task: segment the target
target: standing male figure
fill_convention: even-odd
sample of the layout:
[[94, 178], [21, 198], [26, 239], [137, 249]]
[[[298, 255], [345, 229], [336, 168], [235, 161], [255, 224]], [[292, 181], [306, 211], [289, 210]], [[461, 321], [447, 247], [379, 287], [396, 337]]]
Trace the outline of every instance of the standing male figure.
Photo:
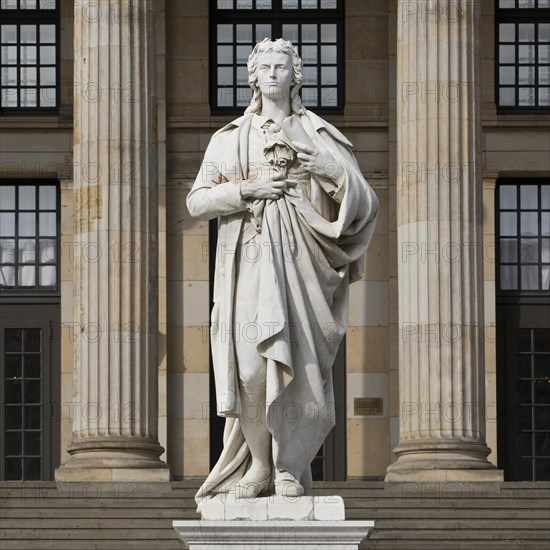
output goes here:
[[266, 39], [257, 45], [248, 59], [249, 81], [254, 95], [245, 115], [213, 134], [202, 165], [186, 203], [192, 216], [203, 219], [219, 218], [211, 341], [216, 387], [218, 415], [226, 417], [223, 454], [196, 496], [197, 501], [235, 490], [237, 496], [250, 498], [271, 492], [294, 496], [303, 495], [311, 486], [311, 462], [334, 424], [332, 365], [347, 327], [349, 284], [362, 276], [363, 256], [373, 234], [378, 205], [377, 198], [361, 174], [348, 140], [335, 128], [303, 107], [298, 92], [302, 82], [302, 62], [290, 41]]

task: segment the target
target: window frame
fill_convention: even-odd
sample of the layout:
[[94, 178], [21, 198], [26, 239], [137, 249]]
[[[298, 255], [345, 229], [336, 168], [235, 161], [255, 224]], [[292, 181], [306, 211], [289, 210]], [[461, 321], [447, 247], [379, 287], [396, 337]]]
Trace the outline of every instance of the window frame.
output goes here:
[[[60, 382], [61, 378], [60, 355], [60, 304], [50, 299], [34, 300], [13, 300], [4, 301], [3, 296], [0, 300], [0, 364], [4, 365], [5, 352], [4, 347], [4, 329], [9, 328], [41, 328], [41, 390], [40, 394], [41, 426], [41, 470], [40, 481], [49, 481], [54, 479], [54, 471], [60, 464], [60, 450], [61, 430], [60, 423], [61, 405]], [[7, 428], [5, 422], [0, 424], [0, 480], [5, 481], [5, 436]], [[5, 399], [6, 391], [4, 375], [0, 376], [0, 405], [4, 419], [7, 404]], [[22, 433], [26, 432], [23, 425]]]
[[[282, 36], [282, 24], [301, 24], [305, 23], [318, 24], [336, 24], [336, 42], [337, 48], [336, 71], [336, 83], [334, 87], [338, 90], [337, 105], [332, 107], [314, 106], [304, 106], [308, 109], [312, 109], [317, 113], [328, 115], [343, 115], [345, 100], [345, 26], [344, 0], [334, 0], [337, 8], [331, 9], [282, 9], [282, 0], [272, 0], [272, 9], [217, 9], [217, 0], [209, 0], [209, 99], [210, 109], [213, 116], [241, 115], [248, 106], [226, 107], [217, 106], [217, 71], [218, 67], [217, 48], [217, 24], [272, 24], [272, 38]], [[317, 46], [321, 47], [321, 42], [317, 41]], [[317, 89], [322, 88], [319, 83]], [[235, 89], [237, 84], [232, 84]], [[319, 62], [316, 66], [321, 67]]]
[[[0, 180], [0, 186], [6, 186], [13, 185], [17, 189], [22, 186], [33, 186], [38, 189], [41, 185], [56, 186], [56, 205], [55, 209], [56, 217], [56, 260], [54, 264], [56, 269], [56, 283], [55, 288], [46, 287], [40, 288], [36, 279], [34, 287], [0, 287], [0, 304], [11, 297], [26, 297], [45, 298], [49, 297], [58, 298], [61, 294], [61, 190], [59, 181], [55, 179], [38, 179], [4, 179]], [[36, 227], [34, 237], [22, 237], [29, 239], [40, 240], [39, 227]], [[16, 223], [16, 235], [12, 238], [15, 240], [21, 238], [17, 233], [17, 220]], [[38, 203], [33, 211], [37, 213], [41, 212]], [[27, 265], [40, 266], [39, 261]], [[0, 234], [0, 239], [10, 238]], [[15, 261], [14, 265], [19, 268], [19, 262]], [[35, 277], [38, 277], [38, 271], [35, 271]], [[13, 210], [17, 215], [18, 209]]]
[[[513, 85], [500, 85], [500, 47], [499, 24], [504, 23], [516, 24], [527, 23], [532, 23], [536, 25], [542, 23], [550, 23], [550, 7], [539, 8], [537, 0], [534, 8], [519, 8], [516, 0], [516, 8], [500, 8], [500, 0], [495, 0], [494, 48], [494, 88], [496, 109], [498, 115], [515, 114], [525, 115], [532, 114], [550, 114], [550, 105], [545, 106], [529, 105], [519, 105], [519, 88], [526, 86], [520, 85], [517, 77], [519, 65], [518, 50], [520, 43], [516, 35], [514, 45], [516, 53], [515, 62], [506, 65], [514, 67], [516, 76]], [[500, 106], [500, 100], [501, 88], [513, 88], [516, 94], [516, 105]], [[535, 69], [535, 82], [533, 86], [538, 97], [539, 84], [538, 55], [533, 65]], [[539, 44], [547, 44], [550, 48], [550, 43], [541, 43], [537, 41], [537, 30], [534, 43], [536, 49]]]
[[[15, 116], [32, 116], [45, 115], [49, 116], [58, 114], [60, 109], [60, 91], [61, 65], [60, 61], [61, 57], [60, 53], [61, 49], [61, 16], [60, 8], [61, 0], [55, 0], [56, 4], [55, 9], [23, 9], [19, 8], [15, 9], [0, 9], [0, 17], [3, 24], [10, 24], [17, 25], [18, 29], [22, 24], [32, 24], [36, 25], [45, 24], [50, 24], [55, 25], [55, 69], [56, 81], [55, 85], [56, 97], [55, 106], [42, 107], [38, 105], [34, 107], [4, 107], [0, 102], [0, 117]], [[40, 86], [40, 66], [37, 59], [37, 83], [36, 87], [38, 99], [37, 103], [39, 103]], [[22, 88], [19, 77], [15, 86], [19, 93]], [[16, 67], [19, 75], [19, 71], [22, 66], [19, 62], [12, 67]], [[16, 42], [18, 49], [22, 42]], [[37, 36], [37, 48], [40, 44]]]

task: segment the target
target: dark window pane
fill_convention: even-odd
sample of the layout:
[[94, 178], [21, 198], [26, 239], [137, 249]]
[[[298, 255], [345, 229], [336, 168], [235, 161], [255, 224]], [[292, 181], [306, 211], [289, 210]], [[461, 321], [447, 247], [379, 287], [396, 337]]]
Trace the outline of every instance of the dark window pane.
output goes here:
[[22, 403], [22, 388], [20, 380], [7, 380], [5, 383], [6, 403], [11, 404], [17, 404]]
[[517, 466], [517, 470], [518, 480], [529, 481], [533, 480], [533, 459], [527, 458], [519, 458]]
[[9, 430], [10, 429], [22, 429], [22, 408], [19, 406], [5, 406], [6, 418], [6, 423], [5, 428]]
[[24, 370], [25, 378], [40, 378], [41, 374], [41, 356], [38, 354], [27, 354], [24, 358], [24, 362], [25, 368]]
[[538, 456], [545, 456], [550, 458], [550, 432], [540, 432], [535, 434], [535, 454]]
[[516, 354], [517, 376], [519, 378], [532, 378], [532, 354]]
[[538, 266], [521, 266], [521, 289], [526, 290], [536, 290], [540, 288], [539, 277], [540, 272]]
[[548, 379], [550, 384], [550, 355], [536, 354], [534, 357], [534, 376], [537, 378], [544, 378]]
[[24, 334], [24, 352], [40, 352], [41, 348], [41, 344], [40, 340], [41, 334], [41, 330], [37, 328], [38, 329], [25, 329]]
[[515, 437], [516, 445], [516, 452], [517, 456], [532, 456], [532, 438], [533, 440], [532, 432], [523, 432], [521, 433], [516, 433], [516, 439]]
[[24, 458], [25, 469], [24, 473], [25, 477], [25, 480], [40, 480], [41, 476], [41, 458]]
[[520, 262], [525, 264], [526, 263], [539, 263], [539, 245], [538, 240], [532, 239], [521, 239], [521, 247]]
[[550, 329], [534, 329], [534, 333], [535, 351], [540, 352], [550, 352]]
[[21, 329], [5, 329], [5, 352], [22, 352], [22, 333]]
[[550, 481], [550, 459], [544, 458], [542, 459], [536, 459], [535, 464], [535, 479], [538, 481]]
[[518, 271], [516, 266], [501, 266], [500, 271], [500, 288], [503, 290], [513, 290], [518, 288]]
[[526, 381], [522, 380], [516, 382], [517, 401], [518, 404], [532, 404], [532, 385], [531, 381]]
[[541, 217], [541, 224], [542, 226], [541, 231], [541, 235], [544, 236], [550, 236], [550, 213], [546, 212], [542, 212]]
[[526, 407], [516, 407], [517, 419], [517, 430], [529, 430], [533, 429], [533, 423], [532, 414], [533, 408], [528, 406]]
[[536, 380], [533, 382], [534, 392], [534, 402], [539, 405], [550, 405], [550, 382], [547, 380]]
[[24, 453], [27, 457], [28, 455], [35, 456], [41, 456], [41, 432], [37, 431], [28, 431], [25, 434], [24, 442], [25, 441]]
[[534, 430], [550, 430], [550, 406], [540, 406], [534, 408], [535, 417], [534, 426]]
[[550, 185], [545, 185], [541, 186], [541, 207], [544, 209], [550, 209]]
[[6, 458], [5, 462], [6, 480], [9, 481], [22, 480], [22, 458]]
[[22, 374], [21, 363], [22, 357], [18, 354], [16, 355], [5, 355], [5, 369], [6, 367], [5, 378], [8, 379], [21, 378]]
[[41, 381], [29, 380], [30, 381], [24, 380], [24, 390], [25, 388], [24, 399], [25, 403], [41, 403]]
[[504, 239], [500, 239], [500, 261], [504, 263], [518, 263], [517, 248], [518, 248], [517, 239], [506, 239], [502, 238]]
[[22, 456], [22, 432], [5, 432], [5, 447], [7, 456]]
[[31, 406], [25, 405], [24, 410], [24, 423], [25, 429], [41, 429], [41, 406]]

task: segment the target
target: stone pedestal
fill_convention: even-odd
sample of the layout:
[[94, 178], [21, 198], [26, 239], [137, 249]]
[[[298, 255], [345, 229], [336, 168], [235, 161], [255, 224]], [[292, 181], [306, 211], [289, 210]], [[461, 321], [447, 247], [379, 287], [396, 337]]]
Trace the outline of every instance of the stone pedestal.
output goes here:
[[56, 479], [66, 481], [169, 481], [169, 468], [159, 457], [164, 449], [158, 444], [158, 206], [157, 117], [154, 12], [154, 3], [147, 0], [79, 0], [75, 5], [75, 109], [74, 146], [75, 254], [74, 287], [75, 399], [73, 411], [73, 441], [68, 450], [72, 457], [56, 471]]
[[397, 109], [398, 169], [397, 193], [398, 211], [399, 296], [400, 440], [395, 452], [398, 458], [388, 469], [386, 481], [500, 481], [503, 475], [486, 459], [490, 452], [485, 441], [485, 405], [482, 232], [481, 134], [479, 86], [479, 3], [468, 0], [399, 0], [398, 29]]
[[341, 497], [335, 496], [311, 497], [274, 497], [236, 500], [232, 497], [214, 499], [201, 504], [202, 521], [174, 521], [173, 526], [179, 536], [188, 546], [189, 550], [218, 550], [222, 548], [248, 550], [268, 548], [274, 550], [317, 550], [321, 547], [332, 550], [357, 550], [361, 542], [367, 537], [374, 526], [373, 521], [346, 521], [344, 503]]

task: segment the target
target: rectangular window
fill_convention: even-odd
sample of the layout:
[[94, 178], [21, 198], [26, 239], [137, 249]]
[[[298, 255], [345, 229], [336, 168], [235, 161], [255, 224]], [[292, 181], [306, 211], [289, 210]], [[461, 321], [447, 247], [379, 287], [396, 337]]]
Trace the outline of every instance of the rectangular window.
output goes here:
[[59, 207], [58, 186], [52, 181], [41, 183], [0, 182], [0, 293], [54, 292], [58, 290], [59, 254]]
[[498, 291], [508, 294], [515, 294], [548, 292], [550, 288], [550, 181], [543, 179], [528, 179], [523, 181], [502, 179], [498, 187], [497, 198], [498, 273]]
[[0, 114], [5, 115], [23, 113], [50, 113], [58, 107], [59, 61], [59, 15], [58, 0], [0, 0]]
[[211, 107], [215, 114], [241, 113], [250, 102], [251, 92], [248, 82], [247, 60], [255, 44], [267, 37], [272, 39], [283, 38], [292, 42], [297, 48], [303, 62], [303, 84], [300, 92], [304, 106], [311, 107], [320, 112], [339, 112], [343, 107], [343, 13], [341, 0], [212, 0], [211, 36], [215, 37], [211, 47]]
[[502, 111], [511, 110], [515, 112], [550, 110], [550, 0], [497, 0], [496, 7], [495, 51], [496, 63], [496, 95], [497, 105]]
[[11, 303], [3, 295], [0, 316], [0, 411], [2, 418], [0, 425], [0, 481], [53, 480], [54, 469], [59, 465], [60, 382], [59, 361], [59, 319], [60, 309], [58, 303], [29, 304]]

